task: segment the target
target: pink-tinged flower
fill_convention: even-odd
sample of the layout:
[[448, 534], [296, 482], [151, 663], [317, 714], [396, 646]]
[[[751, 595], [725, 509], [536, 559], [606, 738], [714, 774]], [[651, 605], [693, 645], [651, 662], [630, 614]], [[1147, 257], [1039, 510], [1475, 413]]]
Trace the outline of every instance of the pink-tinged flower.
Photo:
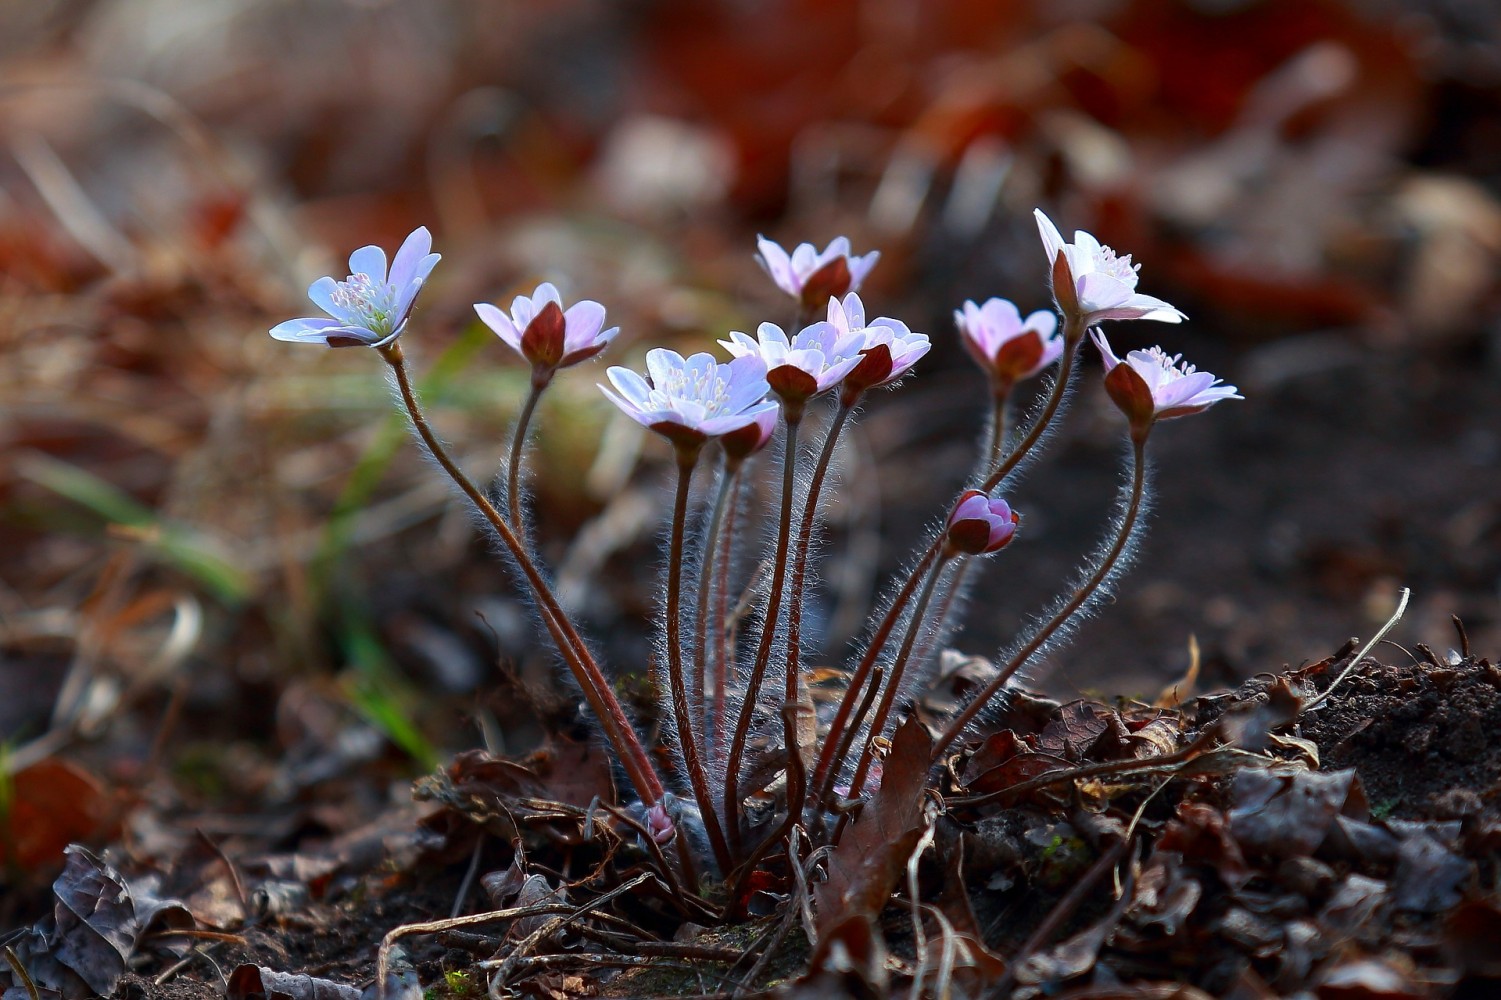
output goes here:
[[866, 338], [863, 331], [840, 331], [830, 322], [817, 322], [802, 329], [790, 340], [780, 326], [770, 323], [760, 323], [756, 339], [736, 330], [719, 343], [737, 358], [756, 356], [765, 364], [767, 380], [772, 390], [787, 403], [797, 405], [838, 385], [861, 360]]
[[1086, 327], [1102, 321], [1142, 319], [1178, 323], [1187, 316], [1165, 301], [1135, 292], [1140, 264], [1133, 264], [1129, 254], [1121, 257], [1086, 231], [1075, 231], [1073, 243], [1066, 243], [1050, 219], [1039, 208], [1034, 213], [1053, 274], [1054, 295], [1061, 311], [1081, 317]]
[[796, 299], [808, 310], [821, 308], [828, 299], [841, 297], [849, 292], [856, 291], [879, 259], [879, 251], [873, 251], [862, 256], [851, 256], [849, 240], [843, 236], [835, 238], [820, 254], [808, 243], [799, 244], [790, 255], [778, 244], [763, 237], [758, 237], [758, 260], [779, 288]]
[[887, 317], [878, 317], [867, 324], [863, 303], [857, 294], [851, 292], [841, 300], [831, 299], [828, 305], [828, 321], [843, 338], [862, 333], [865, 339], [860, 361], [844, 379], [846, 393], [854, 396], [868, 389], [895, 383], [932, 348], [927, 335], [911, 331], [903, 321]]
[[1092, 330], [1091, 335], [1101, 353], [1106, 373], [1105, 386], [1112, 399], [1127, 416], [1135, 434], [1142, 436], [1156, 420], [1173, 418], [1199, 412], [1225, 399], [1242, 399], [1235, 386], [1222, 384], [1212, 373], [1197, 371], [1194, 366], [1181, 361], [1181, 355], [1168, 355], [1159, 347], [1130, 351], [1123, 360], [1116, 357], [1102, 331]]
[[654, 841], [659, 845], [665, 845], [673, 840], [676, 833], [675, 823], [662, 802], [658, 802], [646, 809], [644, 817], [644, 825]]
[[359, 248], [349, 258], [350, 275], [342, 282], [326, 275], [313, 283], [308, 290], [309, 298], [331, 318], [312, 317], [289, 320], [269, 330], [272, 337], [281, 341], [324, 344], [329, 347], [373, 346], [378, 348], [388, 346], [403, 332], [414, 300], [441, 255], [431, 252], [431, 235], [424, 226], [409, 234], [397, 252], [388, 273], [385, 251], [374, 245]]
[[764, 364], [758, 356], [745, 356], [722, 365], [706, 352], [686, 358], [668, 349], [655, 349], [646, 354], [647, 378], [623, 367], [611, 367], [606, 373], [615, 390], [600, 386], [605, 395], [633, 419], [681, 446], [698, 446], [709, 438], [722, 436], [753, 424], [777, 410], [777, 403], [766, 398], [769, 389]]
[[1005, 299], [992, 297], [981, 306], [969, 300], [953, 314], [965, 348], [991, 379], [997, 390], [1009, 390], [1015, 383], [1038, 374], [1059, 358], [1064, 350], [1063, 339], [1056, 336], [1057, 316], [1049, 310], [1038, 310], [1023, 319], [1015, 304]]
[[977, 555], [993, 553], [1006, 546], [1013, 539], [1020, 518], [1002, 498], [992, 498], [979, 490], [970, 490], [962, 494], [948, 520], [946, 531], [946, 543], [951, 552]]
[[752, 455], [763, 449], [769, 442], [775, 429], [778, 410], [774, 407], [757, 416], [753, 422], [721, 436], [720, 443], [732, 466], [737, 466]]
[[579, 301], [565, 311], [557, 287], [544, 281], [531, 296], [519, 296], [514, 299], [509, 316], [492, 304], [475, 304], [474, 308], [482, 322], [537, 369], [547, 373], [582, 362], [602, 352], [619, 331], [618, 326], [603, 330], [606, 314], [605, 307], [592, 300]]

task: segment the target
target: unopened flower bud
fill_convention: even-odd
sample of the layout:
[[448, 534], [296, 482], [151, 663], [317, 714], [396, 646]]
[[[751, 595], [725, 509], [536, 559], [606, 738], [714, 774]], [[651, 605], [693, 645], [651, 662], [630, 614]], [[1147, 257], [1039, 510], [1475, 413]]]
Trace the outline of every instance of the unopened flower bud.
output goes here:
[[961, 496], [949, 518], [946, 530], [946, 544], [951, 553], [963, 553], [973, 555], [989, 554], [1007, 546], [1014, 536], [1020, 518], [1003, 499], [990, 497], [978, 490], [968, 490]]

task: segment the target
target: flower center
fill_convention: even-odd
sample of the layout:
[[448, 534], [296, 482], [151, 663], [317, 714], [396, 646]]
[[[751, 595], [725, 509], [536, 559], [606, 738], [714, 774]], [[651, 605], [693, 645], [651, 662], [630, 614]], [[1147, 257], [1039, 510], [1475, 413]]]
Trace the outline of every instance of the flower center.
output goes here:
[[343, 312], [347, 321], [381, 335], [392, 333], [397, 289], [389, 283], [376, 283], [367, 273], [349, 275], [346, 280], [338, 283], [331, 297], [333, 304]]
[[717, 415], [724, 410], [728, 401], [728, 382], [719, 376], [717, 369], [700, 370], [672, 370], [655, 389], [668, 399], [695, 402], [703, 406], [708, 415]]
[[1169, 355], [1159, 346], [1154, 346], [1142, 352], [1150, 358], [1169, 376], [1173, 379], [1181, 378], [1194, 373], [1196, 369], [1194, 365], [1182, 362], [1182, 354]]
[[1130, 254], [1118, 257], [1113, 249], [1108, 246], [1101, 245], [1097, 262], [1097, 270], [1104, 273], [1134, 288], [1139, 278], [1138, 272], [1141, 265], [1132, 263]]

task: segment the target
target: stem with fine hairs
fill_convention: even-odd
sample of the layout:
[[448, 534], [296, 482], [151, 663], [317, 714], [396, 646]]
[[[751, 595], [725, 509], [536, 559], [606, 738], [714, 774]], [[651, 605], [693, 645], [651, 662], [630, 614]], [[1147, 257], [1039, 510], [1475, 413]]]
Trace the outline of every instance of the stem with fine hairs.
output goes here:
[[534, 377], [526, 400], [519, 415], [509, 457], [506, 495], [513, 529], [523, 544], [527, 544], [528, 534], [523, 520], [522, 501], [519, 489], [519, 477], [521, 461], [527, 434], [536, 406], [549, 382], [538, 383]]
[[1080, 585], [1062, 607], [1013, 655], [999, 672], [949, 724], [935, 743], [932, 760], [937, 761], [1009, 679], [1062, 627], [1085, 605], [1114, 569], [1134, 530], [1140, 514], [1145, 484], [1145, 436], [1132, 436], [1132, 475], [1128, 505], [1114, 540], [1088, 579]]
[[428, 424], [413, 389], [400, 344], [397, 340], [379, 351], [392, 370], [403, 405], [419, 437], [438, 464], [493, 527], [520, 568], [542, 609], [544, 623], [600, 722], [639, 796], [648, 806], [660, 802], [666, 790], [607, 681], [523, 545], [490, 500], [468, 478], [456, 464]]
[[1001, 458], [1001, 450], [1005, 440], [1007, 407], [1010, 387], [997, 384], [993, 384], [993, 408], [989, 444], [986, 452], [985, 467], [987, 473], [997, 466]]
[[738, 494], [740, 465], [731, 470], [727, 467], [725, 474], [730, 483], [729, 501], [722, 541], [711, 540], [718, 548], [717, 564], [716, 603], [712, 623], [717, 669], [713, 708], [713, 746], [717, 752], [725, 742], [726, 703], [732, 665], [731, 625], [728, 618], [729, 573], [734, 551], [733, 544], [739, 501]]
[[733, 848], [738, 855], [741, 845], [739, 780], [743, 756], [760, 689], [769, 663], [779, 617], [785, 579], [792, 515], [798, 431], [802, 415], [799, 409], [784, 405], [782, 411], [786, 429], [783, 468], [781, 508], [773, 570], [773, 580], [763, 621], [756, 656], [739, 711], [726, 765], [723, 801], [725, 822]]
[[712, 647], [709, 609], [715, 576], [714, 572], [719, 546], [719, 534], [738, 470], [732, 468], [727, 458], [720, 474], [720, 480], [707, 532], [704, 538], [703, 557], [699, 575], [695, 628], [695, 665], [689, 695], [695, 719], [701, 720], [706, 736], [709, 729], [707, 707], [707, 684], [709, 661]]
[[670, 687], [678, 740], [694, 796], [701, 812], [707, 835], [721, 871], [728, 873], [731, 861], [702, 763], [693, 709], [690, 703], [684, 675], [681, 629], [681, 584], [685, 526], [692, 475], [702, 446], [698, 444], [677, 447], [678, 480], [674, 504], [669, 555], [666, 621]]
[[[800, 630], [808, 554], [815, 525], [818, 504], [823, 482], [841, 432], [855, 404], [841, 400], [830, 427], [811, 479], [795, 545], [788, 610], [789, 621], [785, 700], [787, 705], [797, 705], [799, 700], [800, 665]], [[796, 751], [794, 731], [789, 730], [789, 753]]]
[[[872, 759], [875, 742], [882, 732], [898, 693], [902, 677], [917, 639], [922, 631], [925, 614], [934, 591], [948, 564], [950, 550], [945, 549], [930, 570], [919, 595], [898, 653], [890, 668], [884, 691], [872, 719], [851, 783], [851, 797], [859, 797]], [[851, 721], [851, 729], [857, 731], [861, 725], [858, 718]], [[832, 770], [835, 774], [842, 762], [837, 760]]]

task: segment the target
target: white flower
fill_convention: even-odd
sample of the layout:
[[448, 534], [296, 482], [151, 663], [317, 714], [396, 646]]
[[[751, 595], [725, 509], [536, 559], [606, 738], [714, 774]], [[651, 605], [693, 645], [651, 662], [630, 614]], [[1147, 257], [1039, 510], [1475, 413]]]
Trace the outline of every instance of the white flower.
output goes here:
[[911, 331], [903, 321], [887, 317], [878, 317], [867, 324], [863, 303], [858, 295], [852, 292], [841, 299], [831, 299], [828, 306], [828, 321], [843, 338], [858, 334], [865, 335], [861, 361], [844, 379], [846, 391], [862, 392], [867, 389], [892, 384], [898, 380], [932, 348], [928, 335]]
[[772, 390], [789, 403], [799, 404], [838, 385], [861, 360], [866, 338], [863, 331], [840, 331], [830, 322], [818, 322], [805, 327], [789, 340], [782, 328], [772, 323], [760, 323], [756, 339], [737, 331], [731, 332], [730, 339], [718, 342], [736, 358], [756, 356], [765, 364], [767, 380]]
[[480, 319], [506, 343], [534, 365], [548, 372], [582, 362], [602, 351], [619, 331], [618, 327], [603, 329], [606, 313], [603, 305], [591, 300], [580, 300], [564, 312], [558, 290], [553, 284], [543, 282], [531, 296], [516, 296], [509, 316], [494, 305], [479, 303], [474, 308]]
[[1057, 360], [1065, 347], [1061, 337], [1056, 337], [1057, 319], [1053, 312], [1046, 310], [1035, 311], [1023, 320], [1017, 307], [1005, 298], [991, 298], [982, 306], [967, 300], [961, 310], [955, 310], [954, 317], [965, 347], [974, 359], [999, 387], [1008, 388], [1017, 382], [1036, 375]]
[[379, 246], [369, 245], [356, 250], [349, 258], [349, 275], [343, 282], [325, 275], [309, 287], [308, 295], [331, 319], [308, 317], [286, 321], [269, 330], [273, 338], [289, 342], [322, 343], [330, 347], [369, 346], [380, 348], [389, 345], [403, 332], [414, 300], [441, 255], [431, 251], [431, 235], [423, 226], [409, 234], [394, 257], [388, 276], [386, 254]]
[[[1050, 266], [1054, 267], [1054, 294], [1060, 308], [1065, 314], [1077, 312], [1086, 327], [1107, 320], [1143, 319], [1177, 323], [1186, 318], [1183, 313], [1165, 301], [1136, 292], [1139, 265], [1133, 264], [1129, 254], [1121, 257], [1086, 231], [1076, 231], [1073, 244], [1065, 243], [1059, 231], [1040, 209], [1034, 212]], [[1060, 252], [1064, 258], [1061, 274], [1057, 262]], [[1057, 287], [1061, 278], [1067, 284], [1062, 288]]]
[[857, 290], [879, 259], [879, 251], [873, 251], [862, 256], [851, 256], [849, 240], [842, 236], [836, 238], [821, 252], [817, 252], [812, 244], [804, 243], [797, 246], [790, 255], [778, 244], [763, 237], [758, 237], [758, 260], [778, 287], [810, 309], [821, 308], [829, 298], [836, 298]]
[[1181, 361], [1181, 355], [1168, 355], [1159, 347], [1130, 351], [1123, 360], [1114, 354], [1102, 331], [1092, 330], [1091, 335], [1101, 353], [1106, 373], [1105, 385], [1112, 398], [1127, 416], [1135, 430], [1144, 432], [1156, 420], [1175, 418], [1198, 412], [1226, 399], [1242, 399], [1235, 386], [1222, 384], [1212, 373], [1197, 371], [1194, 366]]
[[766, 398], [768, 390], [765, 367], [759, 356], [746, 356], [721, 365], [707, 352], [685, 358], [673, 351], [659, 348], [648, 352], [646, 359], [648, 378], [620, 366], [608, 368], [607, 377], [615, 389], [599, 386], [608, 398], [634, 420], [679, 444], [701, 444], [708, 438], [717, 437], [758, 422], [767, 412], [775, 412], [778, 403]]

